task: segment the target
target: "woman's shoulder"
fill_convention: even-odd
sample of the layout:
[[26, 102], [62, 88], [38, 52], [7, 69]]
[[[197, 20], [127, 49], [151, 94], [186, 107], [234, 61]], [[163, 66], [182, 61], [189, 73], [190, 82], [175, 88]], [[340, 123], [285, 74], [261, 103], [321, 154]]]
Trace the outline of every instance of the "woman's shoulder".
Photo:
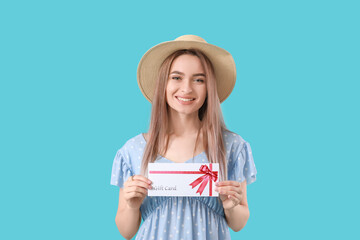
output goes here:
[[225, 144], [225, 145], [229, 146], [238, 145], [242, 145], [247, 142], [238, 134], [227, 129], [224, 129], [222, 133], [223, 133], [223, 137]]
[[118, 151], [125, 153], [136, 152], [143, 149], [146, 143], [146, 142], [142, 133], [140, 133], [128, 139], [125, 142], [122, 146]]
[[126, 141], [125, 145], [130, 145], [135, 143], [139, 143], [141, 144], [145, 143], [145, 141], [143, 133], [141, 133], [137, 134], [138, 135], [132, 137]]

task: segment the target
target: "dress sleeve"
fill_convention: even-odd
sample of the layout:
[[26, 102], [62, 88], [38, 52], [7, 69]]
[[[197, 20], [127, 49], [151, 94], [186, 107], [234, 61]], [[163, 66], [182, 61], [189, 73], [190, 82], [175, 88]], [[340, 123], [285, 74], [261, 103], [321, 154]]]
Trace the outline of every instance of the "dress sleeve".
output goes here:
[[134, 175], [129, 164], [129, 162], [127, 162], [123, 152], [121, 148], [120, 150], [118, 150], [116, 154], [113, 162], [111, 178], [110, 184], [122, 188], [124, 183], [130, 176]]
[[233, 156], [233, 162], [232, 167], [229, 168], [229, 175], [228, 173], [229, 180], [233, 180], [237, 181], [242, 182], [246, 179], [247, 185], [253, 183], [256, 179], [257, 170], [256, 169], [250, 145], [248, 142], [244, 141], [235, 152]]

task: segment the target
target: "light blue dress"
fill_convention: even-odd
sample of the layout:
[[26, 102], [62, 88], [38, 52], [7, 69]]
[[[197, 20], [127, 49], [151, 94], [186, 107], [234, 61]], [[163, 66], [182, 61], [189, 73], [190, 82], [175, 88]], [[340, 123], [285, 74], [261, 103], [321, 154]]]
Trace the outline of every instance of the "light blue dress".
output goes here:
[[[143, 222], [138, 231], [136, 239], [147, 240], [155, 239], [158, 240], [201, 240], [205, 239], [218, 240], [223, 240], [230, 239], [229, 229], [226, 221], [223, 208], [219, 197], [146, 197], [143, 202], [140, 209]], [[237, 134], [224, 130], [223, 135], [227, 152], [228, 168], [228, 179], [241, 182], [245, 180], [250, 184], [256, 180], [256, 170], [251, 151], [250, 145]], [[146, 145], [146, 141], [141, 133], [126, 142], [122, 148], [118, 150], [113, 162], [111, 180], [111, 184], [122, 188], [124, 183], [130, 176], [140, 174], [140, 169], [143, 153]], [[185, 162], [208, 163], [205, 152], [204, 152]], [[160, 156], [156, 162], [172, 163], [174, 162]]]

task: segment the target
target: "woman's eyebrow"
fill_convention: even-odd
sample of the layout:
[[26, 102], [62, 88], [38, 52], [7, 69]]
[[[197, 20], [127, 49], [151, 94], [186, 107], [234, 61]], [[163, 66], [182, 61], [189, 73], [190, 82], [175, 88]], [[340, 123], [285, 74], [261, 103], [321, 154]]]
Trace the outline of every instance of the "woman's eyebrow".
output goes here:
[[194, 76], [201, 76], [205, 77], [207, 76], [203, 73], [198, 73], [193, 75]]
[[[183, 73], [178, 71], [174, 71], [169, 74], [173, 74], [186, 75]], [[203, 73], [195, 73], [197, 74], [193, 74], [193, 76], [201, 76], [205, 77], [207, 76]]]
[[178, 71], [174, 71], [169, 74], [175, 74], [184, 75], [184, 73]]

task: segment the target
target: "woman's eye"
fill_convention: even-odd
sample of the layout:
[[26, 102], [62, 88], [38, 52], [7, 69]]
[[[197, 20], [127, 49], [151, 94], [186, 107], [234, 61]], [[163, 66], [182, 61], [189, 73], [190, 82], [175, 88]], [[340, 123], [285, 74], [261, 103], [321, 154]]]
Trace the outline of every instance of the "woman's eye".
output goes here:
[[180, 80], [180, 77], [177, 77], [173, 76], [172, 79], [175, 80]]
[[203, 83], [205, 81], [202, 79], [195, 79], [196, 82], [200, 82]]

